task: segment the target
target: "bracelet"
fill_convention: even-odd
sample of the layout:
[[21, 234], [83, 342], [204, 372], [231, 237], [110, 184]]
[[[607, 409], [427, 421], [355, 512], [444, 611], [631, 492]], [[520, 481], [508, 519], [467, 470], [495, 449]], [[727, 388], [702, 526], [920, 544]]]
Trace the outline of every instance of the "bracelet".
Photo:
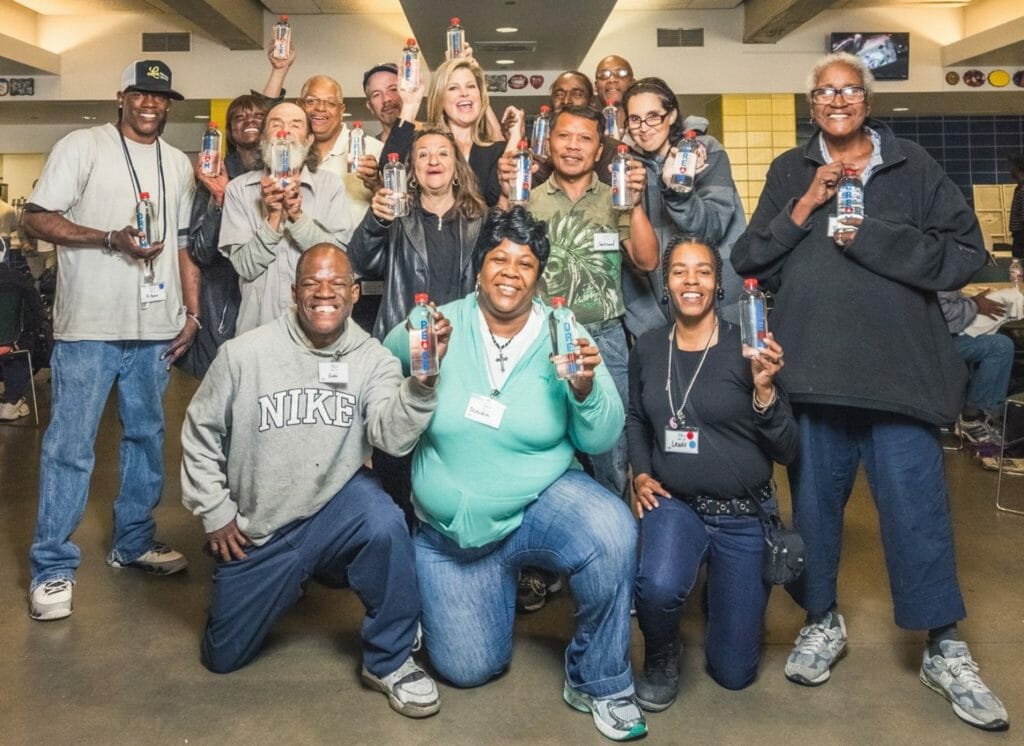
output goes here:
[[752, 394], [752, 402], [755, 412], [762, 415], [766, 413], [769, 408], [777, 401], [777, 394], [773, 386], [772, 395], [768, 403], [761, 403], [757, 396], [756, 388]]
[[112, 255], [118, 253], [116, 249], [113, 247], [112, 240], [113, 231], [108, 231], [104, 238], [104, 253], [110, 254]]
[[196, 324], [199, 331], [203, 328], [200, 317], [195, 313], [186, 310], [186, 317], [193, 320]]

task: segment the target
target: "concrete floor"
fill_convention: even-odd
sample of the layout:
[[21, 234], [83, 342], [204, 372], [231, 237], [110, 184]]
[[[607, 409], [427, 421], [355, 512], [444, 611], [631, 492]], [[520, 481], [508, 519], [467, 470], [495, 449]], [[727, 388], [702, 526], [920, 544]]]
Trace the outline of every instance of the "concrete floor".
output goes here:
[[[179, 503], [180, 422], [195, 383], [176, 373], [167, 392], [166, 497], [157, 512], [158, 538], [186, 552], [192, 563], [187, 573], [162, 579], [107, 567], [111, 505], [117, 486], [119, 427], [111, 405], [102, 422], [89, 507], [75, 538], [83, 553], [72, 618], [58, 622], [34, 623], [26, 614], [27, 552], [35, 522], [38, 460], [42, 432], [27, 418], [15, 426], [0, 426], [0, 720], [0, 744], [86, 744], [389, 743], [402, 744], [608, 743], [593, 727], [589, 716], [571, 710], [561, 702], [561, 652], [571, 633], [572, 605], [567, 593], [560, 594], [542, 612], [518, 620], [513, 664], [505, 676], [475, 691], [441, 687], [442, 711], [426, 721], [411, 721], [391, 712], [383, 696], [360, 687], [357, 633], [363, 611], [352, 593], [311, 585], [307, 597], [279, 623], [261, 656], [244, 670], [223, 677], [206, 672], [198, 660], [198, 640], [205, 618], [212, 561], [201, 552], [202, 527]], [[680, 699], [666, 712], [649, 716], [649, 743], [781, 744], [806, 740], [817, 744], [1021, 743], [1024, 726], [1024, 518], [994, 511], [996, 476], [977, 467], [966, 453], [949, 453], [947, 460], [956, 525], [960, 576], [970, 616], [961, 626], [986, 681], [1003, 700], [1014, 722], [1009, 733], [985, 734], [958, 721], [945, 701], [917, 682], [923, 636], [894, 627], [874, 508], [860, 479], [848, 513], [840, 599], [850, 635], [850, 650], [827, 685], [809, 690], [786, 682], [781, 671], [803, 615], [782, 590], [776, 590], [769, 606], [761, 678], [743, 693], [721, 690], [704, 672], [700, 610], [691, 607], [683, 623], [684, 649]], [[1010, 477], [1003, 496], [1024, 507], [1024, 477]], [[49, 388], [43, 373], [39, 388], [43, 422], [48, 419]], [[634, 666], [641, 664], [642, 640], [634, 631]]]

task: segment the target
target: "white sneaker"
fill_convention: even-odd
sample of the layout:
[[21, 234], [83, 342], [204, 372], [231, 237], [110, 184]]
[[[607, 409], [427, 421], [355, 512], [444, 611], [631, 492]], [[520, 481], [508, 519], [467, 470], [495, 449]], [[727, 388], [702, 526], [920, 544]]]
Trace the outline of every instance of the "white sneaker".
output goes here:
[[1001, 702], [981, 680], [978, 674], [978, 665], [973, 660], [965, 643], [958, 640], [942, 640], [939, 644], [941, 655], [930, 656], [926, 646], [920, 673], [920, 681], [934, 691], [945, 697], [952, 705], [954, 712], [965, 722], [985, 730], [1006, 730], [1009, 726], [1007, 711]]
[[396, 671], [382, 677], [377, 677], [363, 667], [361, 675], [362, 681], [367, 687], [386, 694], [392, 709], [401, 714], [413, 718], [423, 718], [437, 713], [440, 708], [438, 692], [435, 681], [410, 656]]
[[844, 619], [837, 611], [831, 611], [821, 622], [808, 625], [802, 628], [785, 666], [785, 674], [788, 679], [796, 683], [807, 686], [816, 686], [824, 683], [830, 678], [830, 670], [836, 661], [844, 655], [846, 650], [847, 636]]
[[65, 579], [57, 579], [45, 582], [33, 589], [30, 595], [30, 604], [29, 613], [31, 618], [40, 621], [50, 621], [65, 618], [71, 615], [73, 607], [72, 599], [73, 585], [72, 581]]
[[21, 418], [29, 413], [28, 411], [22, 413], [18, 403], [0, 403], [0, 421], [13, 421]]
[[188, 564], [187, 558], [176, 550], [168, 546], [157, 543], [147, 552], [132, 562], [124, 563], [110, 555], [107, 559], [107, 565], [116, 568], [130, 567], [140, 569], [148, 573], [158, 575], [169, 575], [185, 569]]

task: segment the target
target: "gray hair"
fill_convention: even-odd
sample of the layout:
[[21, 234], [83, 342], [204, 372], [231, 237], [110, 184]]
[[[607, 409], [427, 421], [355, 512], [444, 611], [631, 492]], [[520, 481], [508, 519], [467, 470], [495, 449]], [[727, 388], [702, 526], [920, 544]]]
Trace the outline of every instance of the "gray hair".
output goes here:
[[874, 94], [874, 87], [875, 79], [869, 67], [857, 56], [846, 52], [834, 52], [819, 59], [810, 72], [806, 81], [807, 97], [808, 101], [813, 104], [810, 94], [813, 89], [818, 87], [819, 77], [826, 68], [837, 64], [844, 65], [858, 74], [861, 79], [861, 84], [865, 91], [865, 101], [870, 104]]

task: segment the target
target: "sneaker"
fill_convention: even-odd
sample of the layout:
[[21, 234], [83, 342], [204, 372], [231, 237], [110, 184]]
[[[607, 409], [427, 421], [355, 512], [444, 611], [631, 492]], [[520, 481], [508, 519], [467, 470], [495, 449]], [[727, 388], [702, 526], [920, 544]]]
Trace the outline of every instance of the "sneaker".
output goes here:
[[386, 694], [392, 709], [401, 714], [413, 718], [423, 718], [437, 713], [440, 708], [438, 693], [434, 680], [410, 656], [397, 670], [383, 677], [377, 678], [363, 666], [361, 675], [362, 681], [367, 687]]
[[679, 643], [677, 641], [662, 648], [645, 652], [643, 675], [636, 679], [636, 699], [643, 709], [652, 712], [659, 712], [668, 708], [676, 699], [678, 688], [679, 664]]
[[523, 568], [520, 572], [517, 588], [516, 605], [517, 610], [521, 612], [534, 612], [540, 610], [545, 605], [547, 597], [560, 591], [562, 587], [560, 575], [536, 568]]
[[18, 403], [5, 403], [0, 403], [0, 421], [14, 421], [28, 414], [27, 410], [23, 415], [21, 412]]
[[808, 625], [802, 628], [785, 666], [785, 676], [793, 682], [807, 686], [816, 686], [824, 683], [830, 678], [830, 668], [846, 653], [847, 634], [843, 617], [838, 612], [832, 611], [820, 622]]
[[596, 698], [573, 689], [566, 681], [563, 691], [563, 699], [570, 707], [583, 712], [590, 712], [597, 728], [603, 735], [612, 740], [623, 741], [639, 738], [647, 734], [647, 727], [643, 713], [633, 696], [614, 698]]
[[969, 724], [985, 730], [1006, 730], [1009, 724], [1007, 712], [1002, 703], [981, 680], [978, 674], [978, 664], [973, 660], [965, 643], [958, 640], [942, 640], [939, 645], [942, 654], [931, 656], [926, 648], [920, 673], [921, 682], [950, 701], [956, 715]]
[[130, 567], [140, 569], [148, 573], [158, 575], [170, 575], [185, 569], [188, 564], [187, 558], [179, 552], [168, 546], [157, 543], [151, 549], [132, 562], [122, 562], [111, 556], [107, 558], [107, 565], [116, 568]]
[[[1020, 475], [1024, 475], [1024, 458], [1016, 458], [1004, 457], [1002, 460], [1002, 472], [1005, 474]], [[980, 459], [982, 467], [988, 470], [995, 471], [999, 471], [1000, 467], [1000, 459], [996, 457], [987, 456]]]
[[957, 433], [964, 439], [974, 445], [991, 445], [1002, 446], [1001, 431], [995, 427], [989, 417], [974, 419], [965, 419], [961, 416], [957, 420], [955, 428]]
[[73, 582], [66, 579], [57, 579], [45, 582], [33, 589], [30, 595], [30, 606], [29, 613], [31, 618], [40, 621], [51, 621], [65, 618], [71, 615], [73, 608], [72, 598], [73, 588]]

